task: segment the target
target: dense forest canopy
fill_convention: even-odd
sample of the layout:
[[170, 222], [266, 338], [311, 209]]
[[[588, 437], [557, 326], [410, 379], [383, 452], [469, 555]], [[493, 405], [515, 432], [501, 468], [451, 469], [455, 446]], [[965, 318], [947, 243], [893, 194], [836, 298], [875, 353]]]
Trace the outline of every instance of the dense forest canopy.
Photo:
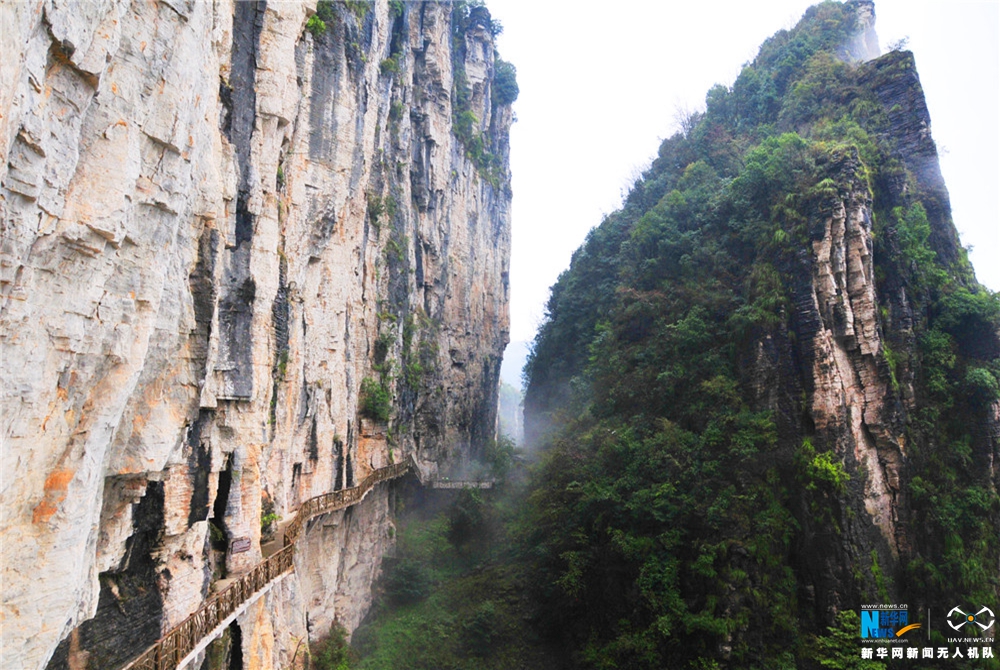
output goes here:
[[[769, 38], [731, 86], [710, 89], [704, 111], [685, 120], [684, 131], [662, 142], [657, 157], [618, 210], [591, 232], [553, 289], [526, 371], [526, 440], [548, 449], [528, 504], [526, 530], [542, 624], [588, 667], [786, 667], [814, 663], [831, 624], [858, 633], [850, 614], [866, 602], [904, 602], [915, 612], [932, 606], [943, 614], [957, 602], [997, 603], [1000, 548], [1000, 499], [997, 494], [997, 403], [1000, 396], [1000, 300], [978, 283], [956, 236], [911, 53], [896, 50], [867, 63], [854, 61], [845, 45], [859, 33], [859, 3], [825, 2], [810, 9], [795, 27]], [[859, 374], [843, 383], [850, 392], [840, 424], [820, 411], [827, 389], [817, 376], [826, 346]], [[846, 277], [829, 272], [831, 309], [816, 303], [828, 278], [818, 259], [832, 242], [847, 248]], [[879, 498], [871, 469], [876, 461], [887, 475]], [[865, 306], [860, 287], [876, 300]]]

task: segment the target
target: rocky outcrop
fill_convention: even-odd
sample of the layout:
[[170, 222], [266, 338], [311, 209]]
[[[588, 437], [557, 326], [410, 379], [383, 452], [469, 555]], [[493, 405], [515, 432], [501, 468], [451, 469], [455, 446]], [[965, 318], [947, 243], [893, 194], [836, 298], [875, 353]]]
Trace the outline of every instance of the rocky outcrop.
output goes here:
[[[897, 158], [905, 164], [919, 190], [920, 198], [926, 208], [931, 226], [931, 244], [942, 260], [949, 264], [955, 264], [962, 256], [958, 234], [951, 217], [950, 197], [941, 172], [936, 145], [931, 134], [931, 120], [912, 53], [907, 51], [891, 51], [862, 70], [860, 82], [875, 94], [888, 120], [884, 136], [892, 140]], [[895, 197], [894, 202], [901, 205], [909, 189], [904, 175], [897, 175], [887, 190]]]
[[841, 49], [841, 57], [848, 61], [868, 61], [878, 57], [881, 52], [878, 38], [875, 28], [875, 3], [871, 0], [850, 0], [856, 14], [856, 26]]
[[[510, 109], [491, 100], [494, 54], [488, 14], [454, 15], [450, 3], [128, 2], [109, 0], [80, 7], [44, 1], [4, 6], [4, 53], [13, 55], [0, 88], [1, 331], [3, 335], [4, 667], [114, 667], [194, 611], [216, 580], [246, 569], [260, 559], [262, 508], [287, 518], [309, 497], [357, 483], [373, 469], [411, 454], [428, 473], [470, 459], [495, 426], [498, 367], [506, 340], [510, 191], [506, 164]], [[391, 522], [386, 486], [339, 521], [310, 524], [300, 569], [266, 597], [279, 603], [242, 614], [240, 640], [267, 650], [259, 667], [286, 667], [302, 634], [324, 635], [333, 619], [352, 627], [366, 611]], [[456, 137], [452, 120], [462, 111], [473, 115], [472, 136]], [[469, 93], [456, 110], [457, 69]], [[235, 539], [249, 539], [249, 550], [233, 553]], [[467, 147], [471, 137], [481, 142], [478, 155]]]
[[[902, 252], [897, 221], [882, 227], [881, 273], [875, 264], [876, 212], [871, 184], [861, 177], [866, 167], [855, 149], [836, 152], [822, 170], [831, 187], [807, 210], [811, 251], [781, 265], [789, 278], [792, 303], [789, 325], [781, 327], [781, 337], [762, 336], [748, 360], [746, 380], [759, 406], [773, 410], [781, 433], [790, 445], [805, 438], [831, 449], [843, 460], [849, 479], [843, 491], [826, 503], [837, 510], [831, 517], [815, 518], [814, 510], [798, 512], [802, 533], [795, 551], [796, 569], [808, 586], [802, 602], [823, 626], [832, 621], [836, 612], [870, 600], [865, 594], [885, 593], [890, 600], [915, 602], [928, 596], [912, 591], [903, 569], [927, 558], [938, 538], [923, 536], [910, 482], [921, 479], [912, 451], [919, 448], [926, 454], [942, 448], [924, 427], [914, 428], [929, 400], [920, 397], [921, 339], [927, 337], [928, 315], [936, 310], [917, 282], [915, 266]], [[958, 285], [980, 290], [962, 253], [930, 128], [930, 119], [911, 53], [894, 51], [858, 67], [857, 77], [885, 116], [878, 131], [888, 151], [876, 183], [882, 217], [917, 200], [925, 207], [929, 232], [925, 246]], [[997, 424], [995, 402], [972, 435], [984, 489], [996, 491], [998, 472], [995, 466]], [[976, 346], [960, 341], [961, 351], [982, 360], [995, 359], [1000, 348], [1000, 334], [964, 324]]]
[[[832, 504], [838, 509], [834, 519], [808, 511], [801, 511], [802, 532], [797, 551], [804, 557], [796, 567], [810, 586], [804, 603], [822, 622], [857, 600], [867, 587], [876, 588], [853, 573], [850, 567], [869, 564], [876, 555], [883, 565], [895, 565], [912, 544], [911, 530], [904, 521], [906, 504], [902, 479], [906, 453], [905, 422], [891, 382], [880, 318], [873, 254], [873, 204], [871, 192], [861, 178], [862, 162], [854, 149], [835, 152], [822, 169], [831, 187], [816, 199], [809, 209], [809, 254], [797, 254], [795, 262], [783, 268], [790, 276], [791, 310], [789, 325], [778, 337], [765, 336], [757, 342], [747, 378], [759, 407], [771, 409], [790, 455], [804, 439], [832, 450], [845, 465], [849, 478], [847, 488]], [[829, 534], [830, 524], [836, 524], [840, 533]]]

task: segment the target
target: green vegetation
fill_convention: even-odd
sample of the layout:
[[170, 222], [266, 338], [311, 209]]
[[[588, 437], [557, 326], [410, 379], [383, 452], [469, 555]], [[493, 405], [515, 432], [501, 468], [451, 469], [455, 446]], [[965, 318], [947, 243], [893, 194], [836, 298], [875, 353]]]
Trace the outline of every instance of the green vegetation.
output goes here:
[[397, 100], [390, 105], [389, 116], [390, 121], [398, 121], [402, 116], [404, 109], [403, 103]]
[[364, 18], [373, 5], [373, 0], [342, 0], [346, 8], [360, 20]]
[[[1000, 501], [988, 475], [987, 409], [1000, 397], [1000, 299], [977, 284], [965, 257], [948, 238], [951, 221], [934, 183], [910, 171], [899, 151], [896, 101], [879, 98], [913, 63], [899, 51], [869, 65], [852, 65], [837, 58], [841, 43], [855, 28], [852, 6], [826, 1], [809, 10], [798, 25], [769, 39], [732, 86], [709, 90], [705, 112], [687, 119], [683, 131], [663, 142], [656, 159], [615, 212], [590, 234], [554, 287], [527, 368], [528, 442], [548, 446], [526, 506], [526, 546], [539, 627], [570, 654], [575, 668], [813, 667], [820, 648], [824, 667], [880, 667], [831, 651], [849, 636], [856, 654], [858, 637], [845, 613], [831, 622], [829, 612], [879, 599], [949, 609], [948, 599], [993, 600], [1000, 587]], [[877, 545], [863, 502], [869, 471], [857, 461], [851, 441], [818, 423], [812, 406], [815, 323], [836, 330], [838, 314], [817, 314], [812, 305], [815, 246], [840, 208], [860, 206], [872, 227], [879, 381], [888, 396], [880, 430], [894, 431], [905, 450], [900, 501], [913, 517], [900, 522], [913, 546], [897, 558]], [[843, 575], [817, 575], [818, 564], [842, 566]]]
[[382, 366], [386, 360], [389, 352], [395, 340], [395, 336], [393, 330], [388, 328], [381, 332], [375, 342], [373, 358], [376, 366]]
[[360, 412], [363, 416], [380, 423], [385, 423], [390, 419], [392, 408], [392, 395], [386, 383], [366, 376], [362, 381], [361, 387]]
[[874, 549], [870, 552], [871, 566], [871, 571], [876, 584], [877, 595], [881, 602], [889, 602], [889, 595], [885, 579], [878, 561], [878, 552]]
[[335, 0], [318, 0], [316, 8], [316, 12], [315, 16], [327, 23], [333, 23], [336, 17], [335, 8]]
[[385, 212], [385, 206], [382, 197], [376, 193], [369, 193], [367, 199], [367, 214], [370, 222], [377, 228], [380, 222], [380, 218]]
[[836, 670], [884, 670], [886, 665], [877, 661], [861, 659], [859, 655], [858, 632], [860, 628], [860, 618], [857, 612], [848, 610], [837, 613], [835, 625], [829, 627], [828, 634], [817, 639], [817, 655], [821, 667]]
[[225, 668], [230, 665], [230, 656], [232, 644], [231, 633], [231, 629], [227, 626], [218, 638], [214, 639], [208, 646], [206, 650], [206, 657], [203, 667], [209, 670], [213, 670]]
[[290, 353], [287, 349], [282, 349], [279, 353], [275, 369], [276, 373], [275, 378], [276, 381], [284, 381]]
[[392, 57], [388, 57], [380, 62], [380, 70], [383, 75], [394, 75], [400, 73], [399, 65], [396, 58]]
[[307, 20], [306, 29], [310, 31], [315, 38], [318, 38], [324, 34], [325, 34], [327, 27], [326, 22], [321, 19], [318, 15], [313, 15]]
[[802, 462], [802, 467], [805, 472], [804, 482], [806, 490], [814, 491], [821, 486], [828, 486], [833, 492], [842, 493], [846, 487], [846, 482], [850, 480], [850, 476], [845, 470], [842, 463], [829, 451], [817, 454], [812, 445], [811, 440], [807, 438], [803, 443], [799, 456]]
[[515, 442], [509, 436], [501, 435], [498, 439], [488, 441], [483, 451], [483, 459], [493, 477], [500, 483], [506, 482], [514, 467], [514, 458], [516, 447]]
[[340, 624], [335, 624], [327, 636], [311, 646], [309, 670], [349, 670], [356, 659], [356, 655], [351, 649], [347, 642], [347, 632]]
[[336, 14], [334, 6], [334, 0], [319, 0], [316, 7], [316, 13], [307, 20], [306, 28], [314, 37], [318, 39], [326, 33], [328, 26], [332, 26], [336, 19]]
[[497, 490], [437, 492], [431, 505], [409, 509], [400, 520], [396, 558], [386, 558], [380, 596], [365, 623], [354, 633], [353, 644], [361, 658], [354, 667], [367, 670], [508, 670], [512, 668], [561, 668], [560, 657], [540, 641], [531, 624], [533, 605], [527, 596], [525, 563], [516, 557], [514, 537], [520, 532], [516, 500]]
[[385, 219], [392, 224], [398, 208], [398, 204], [394, 196], [390, 195], [384, 197], [377, 193], [368, 193], [367, 200], [366, 210], [369, 223], [374, 228], [376, 235], [380, 233], [382, 224]]
[[280, 520], [280, 516], [273, 512], [266, 514], [262, 515], [261, 520], [261, 526], [262, 532], [268, 531], [273, 523]]
[[405, 260], [406, 256], [406, 248], [409, 243], [405, 235], [400, 240], [395, 236], [390, 236], [386, 243], [385, 249], [387, 261], [390, 263], [402, 264]]
[[514, 65], [508, 62], [498, 58], [495, 63], [495, 67], [494, 78], [492, 82], [492, 103], [494, 107], [504, 106], [508, 106], [515, 102], [519, 93], [519, 88], [516, 79], [516, 69]]
[[415, 389], [418, 388], [425, 371], [423, 365], [418, 361], [414, 360], [406, 364], [404, 372], [404, 380], [410, 387]]
[[[494, 36], [502, 32], [502, 27], [492, 19], [482, 2], [458, 0], [452, 4], [453, 132], [465, 149], [465, 154], [474, 164], [484, 179], [495, 186], [499, 186], [503, 175], [503, 161], [492, 144], [490, 128], [480, 130], [480, 119], [471, 108], [471, 93], [465, 71], [466, 45], [465, 39], [466, 33], [477, 26], [485, 28]], [[491, 82], [491, 98], [493, 109], [514, 103], [518, 94], [515, 66], [495, 56], [494, 76]]]
[[276, 513], [273, 500], [268, 496], [262, 496], [261, 507], [261, 515], [260, 524], [262, 536], [269, 537], [273, 535], [274, 529], [274, 524], [280, 520], [280, 516]]
[[227, 539], [225, 532], [216, 524], [215, 520], [210, 520], [209, 527], [209, 535], [211, 544], [214, 549], [225, 551]]
[[386, 572], [384, 582], [384, 593], [389, 603], [396, 605], [405, 605], [415, 603], [424, 599], [429, 595], [432, 585], [429, 572], [422, 562], [407, 558], [394, 564]]

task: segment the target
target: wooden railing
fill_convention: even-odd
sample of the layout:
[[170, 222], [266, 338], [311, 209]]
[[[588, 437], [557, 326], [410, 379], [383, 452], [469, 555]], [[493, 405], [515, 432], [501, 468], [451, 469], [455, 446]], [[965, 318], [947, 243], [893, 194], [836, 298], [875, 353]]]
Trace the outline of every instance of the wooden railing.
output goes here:
[[429, 482], [430, 489], [491, 489], [496, 481], [491, 479], [479, 480], [462, 480], [436, 479]]
[[362, 499], [374, 485], [380, 482], [396, 478], [407, 472], [413, 463], [409, 457], [406, 461], [375, 470], [357, 486], [327, 493], [310, 499], [301, 506], [297, 515], [285, 529], [284, 536], [285, 547], [292, 545], [299, 537], [303, 523], [316, 515], [345, 508], [354, 505]]
[[199, 609], [165, 635], [154, 645], [126, 666], [123, 670], [172, 670], [206, 638], [255, 594], [281, 575], [293, 569], [294, 546], [302, 531], [303, 524], [316, 515], [347, 508], [360, 502], [377, 483], [396, 478], [406, 473], [413, 465], [412, 459], [408, 457], [406, 461], [375, 470], [357, 486], [328, 493], [312, 498], [301, 505], [295, 517], [284, 530], [284, 548], [259, 563], [223, 590], [209, 598]]

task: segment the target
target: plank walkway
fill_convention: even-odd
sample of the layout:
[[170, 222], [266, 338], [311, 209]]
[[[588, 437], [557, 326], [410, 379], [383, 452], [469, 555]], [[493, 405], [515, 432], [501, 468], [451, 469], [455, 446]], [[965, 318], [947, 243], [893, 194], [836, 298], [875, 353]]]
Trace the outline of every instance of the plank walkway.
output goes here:
[[437, 479], [428, 483], [431, 489], [488, 489], [492, 488], [494, 484], [494, 480], [461, 480]]
[[212, 596], [196, 611], [162, 637], [151, 647], [123, 668], [123, 670], [174, 670], [205, 638], [210, 636], [246, 603], [269, 584], [294, 568], [294, 548], [306, 521], [317, 515], [350, 507], [360, 502], [376, 484], [400, 477], [415, 466], [411, 457], [405, 461], [375, 470], [357, 486], [327, 493], [310, 499], [301, 505], [295, 517], [282, 527], [283, 547], [275, 551], [273, 547], [268, 547], [267, 556], [247, 572], [234, 579], [231, 584]]

